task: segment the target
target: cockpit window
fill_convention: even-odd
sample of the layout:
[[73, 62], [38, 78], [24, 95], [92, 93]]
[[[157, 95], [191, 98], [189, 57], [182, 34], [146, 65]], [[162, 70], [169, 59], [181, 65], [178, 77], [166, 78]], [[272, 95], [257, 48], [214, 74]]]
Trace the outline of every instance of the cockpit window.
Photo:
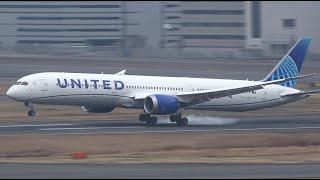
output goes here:
[[21, 83], [21, 81], [18, 81], [13, 84], [15, 85], [20, 85]]
[[29, 84], [26, 82], [22, 82], [21, 85], [23, 85], [27, 86]]
[[13, 84], [15, 85], [22, 85], [27, 86], [28, 84], [28, 82], [24, 81], [18, 81]]

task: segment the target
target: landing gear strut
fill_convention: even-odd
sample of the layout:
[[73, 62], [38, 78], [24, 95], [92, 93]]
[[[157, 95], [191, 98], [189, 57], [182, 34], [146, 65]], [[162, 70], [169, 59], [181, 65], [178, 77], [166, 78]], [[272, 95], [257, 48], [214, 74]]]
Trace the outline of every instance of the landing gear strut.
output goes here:
[[188, 119], [186, 118], [182, 118], [182, 115], [180, 114], [176, 114], [178, 115], [172, 115], [170, 116], [170, 120], [171, 122], [175, 122], [178, 123], [176, 124], [180, 126], [184, 126], [188, 125]]
[[30, 117], [36, 116], [36, 111], [35, 113], [34, 108], [30, 103], [26, 102], [25, 101], [24, 105], [29, 108], [30, 108], [30, 109], [27, 114], [28, 114], [29, 118]]
[[139, 120], [141, 121], [145, 121], [148, 126], [153, 126], [157, 124], [157, 117], [153, 116], [152, 116], [149, 114], [142, 114], [139, 116]]

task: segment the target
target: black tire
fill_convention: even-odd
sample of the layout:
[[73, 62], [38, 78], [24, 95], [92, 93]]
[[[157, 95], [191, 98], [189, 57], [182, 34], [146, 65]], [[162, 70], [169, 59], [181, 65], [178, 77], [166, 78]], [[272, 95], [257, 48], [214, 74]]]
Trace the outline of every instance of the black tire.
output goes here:
[[155, 117], [151, 117], [149, 118], [145, 121], [148, 126], [153, 126], [157, 124], [157, 118]]
[[181, 121], [183, 126], [187, 126], [188, 124], [188, 119], [186, 118], [182, 118], [182, 120]]
[[28, 116], [30, 117], [34, 117], [36, 114], [36, 112], [34, 111], [28, 111]]
[[170, 116], [170, 121], [172, 122], [176, 122], [176, 117], [173, 115]]
[[188, 125], [188, 119], [186, 118], [180, 118], [179, 120], [178, 118], [176, 122], [178, 126], [184, 126]]
[[156, 125], [157, 123], [157, 117], [151, 117], [151, 125]]
[[146, 121], [146, 116], [143, 114], [142, 113], [139, 117], [139, 120], [142, 121]]

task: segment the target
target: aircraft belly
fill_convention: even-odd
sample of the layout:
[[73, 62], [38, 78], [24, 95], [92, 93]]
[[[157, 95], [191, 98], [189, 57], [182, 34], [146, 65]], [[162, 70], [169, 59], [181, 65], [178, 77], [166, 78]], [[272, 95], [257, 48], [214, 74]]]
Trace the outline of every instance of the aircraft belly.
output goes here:
[[114, 106], [119, 98], [120, 97], [115, 96], [103, 95], [69, 95], [67, 96], [51, 96], [35, 99], [31, 101], [30, 102], [38, 104], [43, 104], [62, 105], [74, 105], [78, 106], [87, 105], [97, 105]]

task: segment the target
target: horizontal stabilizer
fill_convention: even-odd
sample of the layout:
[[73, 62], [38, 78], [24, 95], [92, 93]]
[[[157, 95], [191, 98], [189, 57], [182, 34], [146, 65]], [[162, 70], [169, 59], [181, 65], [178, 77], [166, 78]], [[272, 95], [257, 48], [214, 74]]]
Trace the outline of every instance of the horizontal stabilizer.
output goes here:
[[320, 90], [313, 90], [309, 91], [301, 91], [297, 93], [284, 94], [280, 96], [283, 97], [293, 96], [302, 95], [309, 95], [313, 94], [320, 93]]
[[305, 93], [307, 94], [311, 94], [320, 93], [320, 90], [313, 90], [311, 91], [306, 91]]

